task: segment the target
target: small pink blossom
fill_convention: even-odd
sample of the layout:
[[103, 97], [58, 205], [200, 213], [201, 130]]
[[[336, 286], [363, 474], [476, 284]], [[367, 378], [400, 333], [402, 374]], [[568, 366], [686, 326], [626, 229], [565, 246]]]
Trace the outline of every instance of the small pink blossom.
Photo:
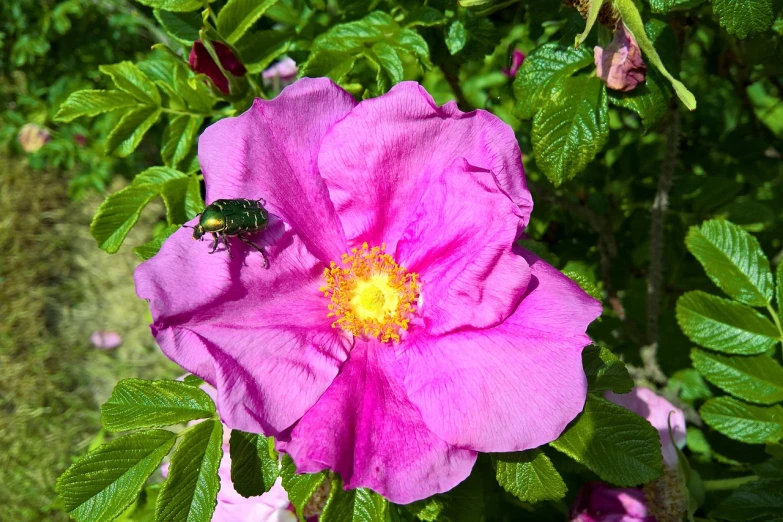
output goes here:
[[649, 515], [644, 492], [638, 488], [615, 488], [600, 482], [588, 482], [579, 491], [569, 511], [569, 518], [571, 522], [656, 522], [655, 517]]
[[583, 408], [587, 390], [580, 352], [590, 341], [585, 328], [601, 313], [601, 306], [564, 275], [515, 243], [529, 221], [532, 205], [513, 129], [486, 111], [461, 112], [453, 101], [439, 107], [419, 84], [403, 81], [383, 96], [358, 102], [327, 78], [303, 78], [270, 101], [258, 100], [242, 116], [220, 120], [201, 134], [198, 151], [207, 189], [206, 199], [264, 198], [273, 219], [268, 230], [249, 237], [264, 244], [270, 264], [236, 237], [230, 238], [233, 259], [220, 250], [213, 255], [183, 227], [168, 238], [157, 255], [139, 266], [135, 275], [137, 295], [150, 301], [153, 334], [166, 355], [217, 388], [217, 404], [224, 422], [232, 428], [276, 437], [278, 449], [291, 455], [300, 473], [336, 470], [348, 489], [367, 487], [403, 505], [453, 488], [470, 474], [479, 452], [523, 451], [553, 441]]
[[526, 55], [522, 51], [515, 49], [512, 54], [511, 60], [511, 64], [509, 68], [503, 68], [503, 72], [506, 76], [513, 79], [524, 62]]
[[[225, 94], [229, 94], [229, 84], [228, 80], [201, 41], [197, 39], [194, 43], [189, 56], [189, 65], [193, 71], [204, 74], [210, 78], [218, 89]], [[223, 69], [234, 76], [240, 77], [246, 75], [246, 69], [242, 63], [236, 58], [228, 46], [219, 42], [213, 41], [211, 43]]]
[[295, 80], [298, 73], [298, 68], [296, 62], [292, 59], [287, 57], [263, 71], [262, 76], [263, 82], [265, 86], [271, 86], [275, 81], [279, 81], [280, 86], [284, 87], [290, 84]]
[[51, 135], [48, 129], [34, 123], [28, 123], [22, 126], [17, 136], [18, 141], [24, 151], [29, 153], [33, 153], [39, 150], [51, 139]]
[[594, 58], [596, 66], [596, 73], [607, 85], [611, 89], [627, 92], [633, 90], [640, 83], [645, 83], [647, 66], [643, 61], [641, 51], [635, 39], [622, 23], [619, 27], [615, 32], [613, 39], [605, 49], [598, 46], [594, 47]]
[[102, 349], [113, 349], [119, 346], [122, 342], [122, 337], [117, 332], [111, 331], [95, 331], [90, 336], [90, 343], [97, 348]]
[[[612, 402], [638, 414], [648, 420], [658, 431], [662, 447], [662, 452], [665, 465], [671, 469], [677, 469], [678, 457], [674, 443], [680, 448], [684, 447], [686, 440], [686, 434], [685, 419], [682, 410], [676, 407], [664, 398], [647, 388], [635, 387], [629, 394], [615, 394], [611, 392], [606, 392], [605, 397]], [[669, 434], [669, 422], [671, 426], [674, 444]]]

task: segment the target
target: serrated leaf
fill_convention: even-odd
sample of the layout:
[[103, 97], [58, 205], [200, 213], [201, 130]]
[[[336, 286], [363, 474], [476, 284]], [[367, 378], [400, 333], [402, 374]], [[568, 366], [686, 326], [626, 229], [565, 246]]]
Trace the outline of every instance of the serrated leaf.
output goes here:
[[379, 62], [391, 81], [392, 85], [401, 82], [404, 74], [402, 61], [396, 50], [391, 46], [384, 42], [377, 42], [371, 47]]
[[466, 45], [468, 36], [464, 25], [460, 20], [455, 20], [450, 24], [446, 33], [445, 40], [448, 49], [451, 54], [454, 55], [461, 51]]
[[203, 204], [200, 193], [200, 184], [197, 177], [192, 175], [183, 178], [174, 180], [166, 183], [162, 186], [160, 192], [165, 204], [167, 220], [170, 225], [179, 224], [183, 224], [193, 218], [203, 210]]
[[607, 348], [593, 345], [585, 348], [582, 353], [583, 366], [588, 382], [588, 389], [592, 392], [610, 390], [615, 393], [622, 394], [629, 393], [632, 389], [634, 384], [624, 363]]
[[765, 31], [771, 27], [775, 18], [772, 0], [713, 0], [713, 9], [719, 20], [721, 26], [725, 27], [727, 32], [743, 39], [751, 34]]
[[753, 444], [760, 444], [770, 441], [774, 442], [783, 438], [783, 407], [776, 405], [772, 407], [753, 406], [739, 401], [730, 397], [719, 397], [706, 401], [700, 410], [701, 417], [710, 426], [728, 437], [738, 441]]
[[701, 346], [725, 353], [743, 355], [752, 355], [764, 353], [778, 342], [778, 333], [776, 328], [767, 318], [746, 305], [698, 291], [693, 291], [685, 294], [678, 299], [676, 306], [677, 320], [682, 331], [693, 341]]
[[398, 49], [408, 53], [416, 57], [421, 64], [429, 67], [432, 65], [430, 59], [430, 53], [428, 45], [426, 41], [419, 33], [414, 30], [402, 28], [393, 40], [389, 41], [391, 45]]
[[192, 11], [199, 9], [204, 4], [199, 0], [136, 0], [141, 4], [154, 8], [177, 12]]
[[648, 70], [645, 83], [637, 86], [633, 91], [623, 92], [607, 90], [610, 102], [614, 105], [630, 110], [638, 115], [641, 119], [645, 129], [649, 131], [655, 127], [665, 114], [668, 106], [669, 95], [666, 93], [662, 79], [657, 71]]
[[326, 474], [323, 472], [312, 474], [298, 474], [292, 458], [288, 454], [283, 454], [280, 471], [283, 487], [288, 494], [290, 502], [294, 506], [301, 522], [305, 522], [302, 514], [307, 503], [313, 495], [322, 485], [326, 479]]
[[659, 14], [665, 14], [673, 10], [683, 10], [695, 7], [704, 2], [706, 0], [648, 0], [653, 12]]
[[169, 237], [180, 228], [180, 225], [170, 225], [163, 230], [160, 234], [150, 241], [132, 249], [134, 253], [141, 261], [145, 261], [151, 258], [158, 253], [162, 245], [168, 237]]
[[181, 68], [176, 68], [174, 72], [172, 89], [182, 98], [190, 109], [197, 112], [205, 113], [209, 113], [216, 100], [206, 83], [202, 81], [195, 81], [191, 87], [189, 80], [188, 72]]
[[532, 138], [533, 149], [537, 164], [555, 186], [574, 177], [577, 173], [581, 172], [603, 147], [608, 135], [608, 105], [605, 87], [598, 77], [580, 76], [566, 79], [552, 90], [552, 97], [536, 114], [533, 121]]
[[199, 40], [199, 33], [203, 23], [201, 14], [197, 11], [191, 12], [173, 12], [159, 9], [155, 9], [153, 13], [156, 19], [168, 34], [184, 45], [191, 46], [195, 40]]
[[176, 439], [173, 433], [163, 430], [151, 430], [126, 435], [100, 447], [77, 461], [57, 481], [57, 491], [63, 502], [63, 509], [79, 522], [92, 522], [98, 520], [111, 520], [120, 515], [136, 498], [151, 474], [158, 469], [163, 459], [173, 446]]
[[137, 379], [124, 379], [116, 385], [109, 400], [101, 406], [101, 422], [107, 430], [116, 432], [144, 428], [162, 427], [211, 417], [216, 414], [214, 403], [206, 393], [199, 389], [178, 381], [165, 380], [153, 381]]
[[232, 429], [230, 438], [231, 478], [235, 490], [244, 497], [258, 496], [270, 490], [279, 475], [279, 467], [278, 454], [274, 447], [274, 440], [261, 435], [248, 433]]
[[719, 519], [732, 521], [761, 520], [767, 521], [778, 520], [783, 512], [783, 479], [762, 479], [744, 484], [730, 494], [715, 510], [710, 513], [711, 517]]
[[120, 157], [125, 157], [132, 153], [138, 146], [146, 133], [157, 121], [161, 114], [161, 109], [157, 107], [144, 106], [126, 112], [108, 136], [106, 144], [106, 154], [112, 154], [113, 153]]
[[203, 122], [203, 118], [189, 115], [178, 115], [171, 119], [169, 124], [164, 132], [163, 141], [161, 149], [161, 156], [164, 162], [168, 166], [175, 167], [187, 156], [197, 139], [200, 128]]
[[628, 487], [639, 485], [659, 477], [663, 472], [661, 445], [657, 430], [644, 418], [624, 408], [599, 397], [588, 395], [584, 410], [580, 416], [575, 420], [551, 446], [584, 465], [604, 480], [619, 486]]
[[410, 12], [407, 18], [406, 27], [413, 27], [418, 26], [427, 27], [432, 27], [446, 24], [447, 20], [444, 14], [440, 11], [430, 6], [420, 6]]
[[496, 477], [499, 485], [522, 501], [534, 503], [546, 500], [561, 500], [565, 495], [567, 488], [560, 475], [554, 467], [549, 459], [541, 450], [535, 449], [523, 452], [496, 454], [491, 455], [496, 472]]
[[601, 292], [595, 284], [587, 277], [578, 271], [572, 270], [566, 270], [562, 273], [577, 284], [583, 291], [595, 299], [600, 301], [602, 298]]
[[783, 263], [779, 263], [776, 270], [776, 301], [778, 316], [779, 320], [783, 323]]
[[490, 479], [474, 467], [473, 472], [466, 479], [451, 490], [445, 493], [435, 495], [425, 499], [403, 506], [410, 514], [425, 522], [482, 522], [485, 518], [485, 500], [484, 481]]
[[136, 106], [138, 102], [135, 98], [124, 92], [116, 90], [81, 90], [73, 93], [62, 103], [54, 119], [61, 122], [69, 122], [79, 117], [85, 116], [92, 117], [96, 116], [100, 114], [124, 108]]
[[696, 349], [691, 351], [691, 358], [694, 366], [709, 382], [730, 394], [749, 402], [768, 405], [783, 401], [783, 367], [771, 357], [766, 355], [726, 357]]
[[323, 510], [318, 518], [320, 522], [387, 522], [390, 518], [390, 504], [386, 499], [369, 489], [365, 488], [359, 488], [347, 491], [343, 489], [343, 482], [338, 476], [332, 479], [330, 492]]
[[222, 423], [217, 420], [205, 420], [188, 429], [171, 457], [171, 462], [167, 479], [162, 488], [157, 503], [155, 517], [156, 522], [210, 522], [215, 508], [220, 482], [218, 471], [222, 456]]
[[547, 43], [533, 51], [525, 60], [515, 78], [513, 87], [517, 105], [515, 111], [520, 118], [525, 119], [532, 118], [537, 110], [550, 99], [550, 94], [556, 83], [565, 79], [581, 69], [593, 64], [593, 55], [583, 47], [577, 49], [555, 43]]
[[145, 73], [134, 64], [128, 61], [124, 61], [116, 64], [99, 66], [99, 70], [110, 77], [118, 89], [129, 94], [144, 104], [154, 106], [159, 106], [161, 102], [160, 95], [154, 83], [147, 77]]
[[124, 239], [138, 220], [141, 212], [146, 205], [158, 195], [158, 188], [144, 185], [136, 186], [131, 185], [107, 197], [100, 206], [90, 225], [90, 230], [92, 235], [98, 243], [99, 247], [109, 253], [117, 253]]
[[248, 72], [254, 74], [261, 72], [268, 68], [276, 59], [284, 54], [289, 50], [294, 33], [289, 31], [273, 30], [265, 30], [252, 33], [248, 33], [239, 40], [236, 45], [237, 49]]
[[232, 44], [238, 41], [263, 14], [268, 9], [279, 1], [277, 0], [229, 0], [218, 14], [217, 25], [217, 30], [227, 42]]
[[768, 261], [756, 238], [739, 226], [723, 220], [710, 220], [703, 223], [701, 227], [691, 227], [685, 239], [688, 250], [697, 258], [712, 281], [729, 296], [736, 300], [752, 306], [764, 307], [772, 300], [774, 284]]

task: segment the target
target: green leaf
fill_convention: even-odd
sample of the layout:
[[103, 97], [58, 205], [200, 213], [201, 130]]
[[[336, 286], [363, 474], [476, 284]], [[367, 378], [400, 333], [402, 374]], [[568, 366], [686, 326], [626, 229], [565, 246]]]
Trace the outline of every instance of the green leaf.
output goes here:
[[124, 92], [115, 90], [81, 90], [73, 93], [61, 104], [57, 113], [54, 119], [61, 122], [69, 122], [79, 117], [86, 116], [93, 117], [99, 114], [109, 112], [123, 108], [132, 107], [138, 105], [138, 101], [136, 99]]
[[100, 248], [109, 253], [117, 253], [124, 239], [138, 220], [143, 209], [149, 202], [157, 196], [159, 192], [157, 187], [145, 185], [135, 186], [131, 185], [107, 197], [100, 206], [90, 225], [91, 234], [96, 240]]
[[624, 363], [607, 348], [593, 345], [584, 349], [582, 353], [583, 366], [588, 382], [588, 391], [595, 392], [609, 390], [618, 394], [630, 393], [634, 384]]
[[467, 42], [467, 32], [463, 23], [458, 20], [454, 20], [450, 25], [446, 33], [445, 41], [448, 49], [451, 54], [454, 55], [461, 51], [465, 46]]
[[163, 459], [173, 446], [176, 439], [173, 433], [163, 430], [151, 430], [131, 434], [114, 440], [81, 458], [69, 468], [57, 481], [57, 491], [63, 502], [63, 509], [79, 522], [92, 522], [98, 520], [111, 520], [120, 515], [136, 498], [150, 475], [158, 469]]
[[174, 82], [172, 86], [173, 90], [182, 98], [190, 109], [197, 112], [206, 113], [210, 113], [216, 100], [206, 83], [202, 81], [194, 81], [192, 86], [188, 80], [189, 74], [184, 68], [178, 68], [174, 70]]
[[230, 439], [231, 475], [232, 482], [236, 491], [245, 497], [258, 496], [270, 490], [279, 474], [278, 454], [274, 447], [274, 440], [261, 435], [248, 433], [232, 429]]
[[693, 291], [685, 294], [678, 299], [676, 306], [676, 316], [681, 329], [692, 341], [704, 347], [729, 354], [752, 355], [764, 353], [778, 343], [778, 333], [776, 328], [767, 318], [748, 306], [699, 291]]
[[776, 405], [772, 407], [753, 406], [729, 397], [718, 397], [707, 401], [700, 409], [701, 416], [708, 425], [730, 438], [743, 442], [753, 444], [762, 444], [768, 441], [777, 441], [783, 438], [783, 407]]
[[324, 472], [312, 474], [297, 474], [295, 465], [291, 457], [287, 454], [283, 454], [280, 472], [283, 487], [288, 494], [290, 501], [294, 506], [299, 517], [300, 521], [304, 521], [303, 513], [306, 505], [315, 492], [321, 487], [327, 477]]
[[141, 4], [154, 8], [177, 12], [194, 11], [202, 7], [203, 3], [199, 0], [136, 0]]
[[565, 495], [567, 488], [561, 477], [547, 456], [539, 448], [523, 452], [494, 454], [492, 456], [498, 483], [508, 492], [525, 502], [535, 503], [546, 500], [561, 500]]
[[159, 106], [161, 102], [160, 95], [154, 83], [134, 64], [128, 61], [124, 61], [119, 63], [111, 65], [103, 65], [99, 66], [99, 70], [110, 77], [118, 89], [129, 94], [144, 104], [154, 106]]
[[783, 479], [762, 479], [746, 483], [734, 490], [709, 516], [719, 519], [732, 521], [761, 520], [767, 521], [778, 520], [783, 512]]
[[229, 0], [218, 14], [217, 25], [217, 29], [220, 34], [227, 42], [232, 44], [238, 41], [263, 14], [265, 11], [278, 2], [278, 0]]
[[660, 440], [656, 430], [647, 420], [633, 412], [599, 397], [588, 395], [583, 413], [563, 433], [551, 446], [584, 465], [604, 480], [623, 487], [636, 486], [657, 478], [663, 473], [663, 466]]
[[193, 12], [174, 12], [156, 9], [153, 12], [156, 19], [169, 35], [184, 45], [191, 46], [195, 40], [199, 40], [199, 33], [203, 23], [201, 14], [197, 11]]
[[162, 245], [168, 237], [169, 237], [180, 228], [180, 225], [170, 225], [163, 230], [160, 234], [150, 241], [134, 248], [133, 251], [136, 256], [143, 261], [151, 258], [158, 253]]
[[768, 261], [756, 238], [739, 226], [723, 220], [710, 220], [703, 223], [701, 227], [691, 227], [685, 241], [689, 251], [697, 258], [712, 281], [729, 296], [740, 302], [753, 306], [764, 307], [772, 300], [774, 284]]
[[410, 12], [406, 21], [406, 27], [413, 27], [418, 26], [427, 27], [432, 27], [446, 24], [447, 20], [442, 12], [430, 6], [420, 6]]
[[197, 140], [200, 128], [203, 122], [203, 118], [189, 115], [178, 115], [172, 118], [164, 133], [163, 142], [161, 149], [161, 156], [164, 162], [168, 166], [175, 167], [183, 160], [184, 160]]
[[648, 0], [653, 12], [659, 14], [665, 14], [673, 10], [686, 10], [695, 7], [704, 2], [704, 0]]
[[369, 489], [359, 488], [348, 491], [344, 490], [342, 480], [337, 476], [332, 480], [329, 496], [322, 512], [318, 518], [320, 522], [387, 522], [390, 518], [390, 504], [386, 499]]
[[248, 33], [239, 40], [236, 45], [238, 51], [249, 73], [254, 74], [261, 72], [268, 68], [272, 63], [276, 59], [287, 52], [291, 45], [291, 40], [294, 36], [293, 32], [276, 30], [265, 30], [252, 33]]
[[783, 262], [778, 264], [776, 271], [776, 301], [778, 316], [779, 320], [783, 323]]
[[371, 47], [384, 70], [388, 75], [393, 85], [402, 81], [404, 72], [402, 60], [396, 50], [391, 46], [384, 42], [377, 42]]
[[557, 88], [552, 90], [552, 97], [536, 114], [533, 121], [532, 138], [533, 149], [537, 164], [555, 186], [574, 177], [577, 173], [581, 172], [603, 147], [608, 135], [608, 106], [605, 86], [598, 77], [580, 76], [566, 79]]
[[583, 274], [575, 270], [564, 270], [563, 274], [573, 281], [578, 284], [583, 291], [595, 299], [600, 300], [603, 298], [600, 290], [593, 281]]
[[645, 83], [637, 86], [632, 92], [621, 92], [608, 89], [609, 100], [613, 105], [630, 110], [638, 115], [641, 119], [645, 129], [649, 132], [659, 123], [667, 111], [669, 96], [666, 92], [662, 79], [656, 70], [648, 70]]
[[162, 427], [211, 417], [216, 414], [214, 403], [206, 393], [199, 389], [178, 381], [165, 380], [153, 381], [137, 379], [124, 379], [116, 385], [109, 400], [101, 406], [101, 422], [107, 430], [116, 432], [143, 428]]
[[725, 27], [728, 33], [743, 39], [751, 34], [765, 31], [771, 27], [775, 18], [772, 0], [713, 0], [713, 9], [719, 20], [721, 26]]
[[395, 38], [390, 41], [390, 44], [396, 48], [416, 57], [423, 66], [431, 67], [430, 54], [429, 48], [425, 39], [417, 31], [403, 27]]
[[216, 504], [220, 481], [218, 470], [222, 456], [222, 423], [218, 420], [205, 420], [190, 428], [182, 435], [180, 443], [172, 455], [168, 476], [160, 493], [156, 508], [155, 522], [210, 522]]
[[548, 43], [534, 50], [525, 60], [515, 78], [513, 87], [517, 105], [515, 110], [518, 116], [523, 119], [532, 118], [536, 112], [544, 103], [548, 103], [552, 89], [558, 83], [583, 68], [593, 64], [593, 54], [583, 47], [579, 49], [554, 43]]
[[710, 382], [728, 393], [746, 401], [761, 404], [772, 404], [783, 401], [783, 367], [775, 360], [767, 355], [726, 357], [696, 349], [691, 351], [691, 357], [694, 367]]
[[676, 371], [669, 379], [668, 388], [678, 395], [684, 401], [690, 403], [703, 399], [709, 398], [713, 396], [712, 392], [700, 374], [692, 367]]
[[144, 106], [125, 113], [117, 124], [107, 137], [106, 148], [106, 153], [109, 154], [113, 153], [121, 157], [125, 157], [131, 154], [138, 146], [146, 133], [157, 121], [161, 114], [161, 109], [157, 107]]
[[483, 522], [485, 518], [485, 499], [484, 482], [489, 479], [475, 467], [468, 478], [446, 493], [436, 495], [404, 506], [405, 509], [420, 520], [427, 522]]

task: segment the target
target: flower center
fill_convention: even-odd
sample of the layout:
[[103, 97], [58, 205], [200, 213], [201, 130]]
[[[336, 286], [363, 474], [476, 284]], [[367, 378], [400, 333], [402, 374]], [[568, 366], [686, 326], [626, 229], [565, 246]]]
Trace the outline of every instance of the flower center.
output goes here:
[[364, 335], [378, 338], [383, 342], [400, 341], [400, 331], [406, 330], [420, 293], [420, 287], [417, 273], [409, 273], [395, 262], [392, 256], [384, 252], [385, 244], [371, 248], [365, 242], [360, 249], [354, 247], [350, 254], [343, 254], [340, 267], [334, 261], [324, 270], [325, 285], [320, 289], [330, 301], [328, 316], [337, 318], [331, 326], [340, 328], [357, 336]]

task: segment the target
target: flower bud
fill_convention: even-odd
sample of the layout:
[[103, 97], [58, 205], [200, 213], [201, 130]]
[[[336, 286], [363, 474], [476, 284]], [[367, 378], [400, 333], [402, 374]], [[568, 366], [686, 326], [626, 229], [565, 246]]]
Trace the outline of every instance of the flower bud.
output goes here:
[[[229, 94], [229, 83], [226, 77], [215, 62], [202, 42], [198, 40], [194, 42], [189, 57], [189, 63], [192, 70], [198, 73], [204, 74], [210, 78], [218, 89], [225, 94]], [[219, 42], [211, 42], [217, 56], [223, 69], [232, 75], [240, 77], [246, 75], [246, 69], [242, 63], [235, 57], [228, 46]]]
[[117, 348], [122, 342], [122, 338], [117, 332], [111, 331], [95, 331], [90, 336], [90, 343], [97, 348], [107, 350]]
[[263, 84], [266, 86], [272, 86], [277, 80], [281, 87], [291, 84], [296, 79], [298, 72], [298, 68], [296, 63], [293, 59], [286, 57], [263, 71], [262, 76]]
[[50, 132], [45, 128], [39, 125], [32, 123], [26, 123], [20, 130], [17, 137], [18, 141], [25, 152], [33, 153], [42, 148], [44, 144], [48, 142], [51, 138]]
[[569, 521], [574, 522], [655, 522], [655, 517], [649, 516], [644, 493], [640, 488], [615, 488], [600, 482], [588, 482], [581, 489], [577, 495], [569, 511]]
[[594, 50], [594, 58], [596, 66], [596, 73], [606, 84], [611, 89], [627, 92], [632, 90], [640, 83], [645, 83], [647, 66], [643, 61], [641, 50], [632, 35], [621, 23], [615, 32], [613, 40], [604, 48], [596, 46]]
[[522, 65], [526, 57], [524, 53], [520, 51], [515, 49], [512, 54], [511, 60], [511, 64], [509, 68], [503, 68], [503, 73], [510, 78], [514, 78], [519, 69]]

